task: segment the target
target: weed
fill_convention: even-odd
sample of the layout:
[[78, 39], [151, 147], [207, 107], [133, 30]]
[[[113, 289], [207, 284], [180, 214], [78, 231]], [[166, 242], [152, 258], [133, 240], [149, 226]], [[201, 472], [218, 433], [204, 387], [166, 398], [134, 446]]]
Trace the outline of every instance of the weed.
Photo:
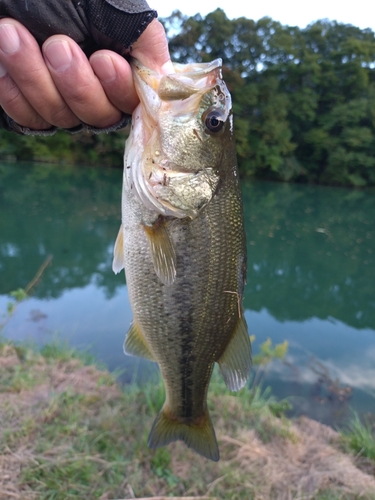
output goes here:
[[93, 356], [87, 351], [78, 350], [73, 348], [69, 346], [68, 342], [57, 339], [52, 342], [43, 346], [40, 351], [41, 355], [47, 360], [51, 360], [52, 362], [59, 361], [65, 362], [74, 359], [81, 360], [85, 364], [89, 365], [90, 364], [98, 366], [98, 364]]
[[370, 420], [370, 418], [364, 418], [362, 422], [357, 413], [354, 414], [349, 424], [347, 430], [342, 431], [343, 444], [355, 453], [359, 455], [363, 458], [367, 458], [375, 461], [375, 426]]

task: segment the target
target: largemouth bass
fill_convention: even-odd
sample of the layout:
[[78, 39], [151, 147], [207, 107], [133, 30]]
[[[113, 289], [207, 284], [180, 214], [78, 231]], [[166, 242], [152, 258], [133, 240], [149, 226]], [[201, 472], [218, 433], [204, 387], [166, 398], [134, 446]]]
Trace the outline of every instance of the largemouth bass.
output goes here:
[[158, 362], [166, 390], [166, 400], [152, 427], [148, 443], [152, 449], [180, 439], [200, 454], [215, 461], [219, 460], [219, 450], [207, 407], [207, 392], [215, 361], [219, 365], [227, 387], [234, 391], [244, 387], [251, 368], [251, 346], [242, 307], [242, 301], [246, 269], [246, 253], [242, 206], [233, 133], [231, 98], [221, 75], [221, 59], [207, 64], [174, 65], [175, 73], [168, 75], [157, 74], [133, 60], [133, 74], [140, 103], [133, 114], [131, 131], [125, 147], [122, 201], [122, 224], [115, 245], [113, 268], [116, 273], [125, 268], [127, 285], [134, 318], [124, 344], [125, 353], [150, 359]]

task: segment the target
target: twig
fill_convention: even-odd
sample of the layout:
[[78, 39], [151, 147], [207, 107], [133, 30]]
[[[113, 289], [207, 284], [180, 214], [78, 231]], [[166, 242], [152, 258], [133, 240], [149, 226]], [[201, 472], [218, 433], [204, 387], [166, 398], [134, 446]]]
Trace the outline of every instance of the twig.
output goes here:
[[220, 441], [223, 441], [231, 444], [235, 444], [236, 446], [240, 446], [240, 447], [244, 446], [244, 442], [241, 441], [234, 438], [230, 438], [232, 437], [225, 435], [220, 437]]
[[36, 274], [29, 284], [26, 286], [25, 291], [27, 295], [34, 285], [38, 282], [47, 266], [51, 263], [53, 256], [49, 255], [45, 260], [38, 270]]
[[238, 309], [239, 318], [241, 318], [241, 299], [239, 293], [235, 291], [229, 291], [225, 290], [224, 293], [228, 293], [236, 295], [237, 299], [237, 303]]
[[127, 486], [132, 499], [135, 499], [136, 497], [133, 490], [132, 486], [128, 483]]
[[206, 498], [210, 493], [214, 488], [215, 488], [217, 484], [221, 482], [228, 474], [224, 474], [224, 475], [219, 477], [213, 481], [208, 485], [208, 488], [206, 494]]
[[7, 490], [4, 490], [0, 489], [0, 494], [2, 499], [3, 497], [3, 495], [7, 495], [9, 497], [20, 499], [21, 499], [21, 496], [18, 494], [11, 492]]

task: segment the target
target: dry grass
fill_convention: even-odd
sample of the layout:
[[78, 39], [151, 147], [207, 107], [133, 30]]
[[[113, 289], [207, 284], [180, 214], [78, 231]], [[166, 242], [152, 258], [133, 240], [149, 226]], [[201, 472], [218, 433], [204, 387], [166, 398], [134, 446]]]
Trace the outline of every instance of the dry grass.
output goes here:
[[[299, 498], [304, 499], [314, 498], [322, 491], [332, 490], [342, 495], [346, 493], [356, 495], [360, 498], [365, 498], [367, 494], [375, 493], [375, 478], [368, 475], [359, 470], [355, 465], [352, 457], [341, 452], [334, 444], [339, 444], [340, 438], [338, 434], [330, 428], [306, 418], [301, 418], [291, 424], [290, 431], [295, 437], [291, 440], [276, 437], [267, 444], [261, 441], [254, 430], [242, 430], [236, 439], [223, 436], [221, 440], [233, 449], [227, 454], [228, 462], [240, 468], [243, 475], [248, 474], [255, 470], [262, 471], [262, 486], [259, 481], [253, 482], [254, 495], [259, 499], [277, 498], [279, 500], [286, 500]], [[228, 458], [231, 452], [232, 458]]]
[[220, 462], [212, 463], [195, 454], [179, 442], [156, 451], [149, 450], [146, 445], [147, 435], [154, 417], [153, 406], [159, 404], [156, 386], [141, 389], [131, 388], [123, 393], [108, 373], [66, 356], [45, 357], [26, 350], [21, 351], [8, 344], [0, 348], [0, 500], [85, 499], [118, 500], [133, 498], [154, 500], [175, 499], [286, 500], [375, 498], [375, 477], [357, 468], [354, 457], [340, 450], [340, 435], [332, 429], [306, 418], [291, 421], [274, 416], [265, 402], [256, 404], [243, 393], [238, 398], [216, 388], [211, 391], [210, 406], [218, 437], [221, 454]]

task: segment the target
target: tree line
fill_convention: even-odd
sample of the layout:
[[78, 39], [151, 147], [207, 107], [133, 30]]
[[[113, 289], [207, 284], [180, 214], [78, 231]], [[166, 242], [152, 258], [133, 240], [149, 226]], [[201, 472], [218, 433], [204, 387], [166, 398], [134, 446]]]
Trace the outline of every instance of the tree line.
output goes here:
[[[232, 94], [237, 150], [241, 176], [276, 180], [341, 185], [364, 186], [375, 185], [375, 33], [369, 29], [362, 30], [356, 27], [326, 20], [320, 20], [304, 28], [285, 26], [267, 17], [256, 21], [244, 17], [230, 20], [220, 8], [204, 17], [199, 14], [189, 17], [176, 11], [168, 18], [163, 20], [168, 36], [172, 59], [177, 62], [206, 62], [221, 56], [223, 60], [223, 75]], [[80, 135], [70, 136], [61, 132], [52, 138], [26, 138], [0, 131], [0, 155], [19, 159], [40, 159], [53, 156], [60, 160], [79, 163], [122, 164], [123, 133], [95, 136]]]

